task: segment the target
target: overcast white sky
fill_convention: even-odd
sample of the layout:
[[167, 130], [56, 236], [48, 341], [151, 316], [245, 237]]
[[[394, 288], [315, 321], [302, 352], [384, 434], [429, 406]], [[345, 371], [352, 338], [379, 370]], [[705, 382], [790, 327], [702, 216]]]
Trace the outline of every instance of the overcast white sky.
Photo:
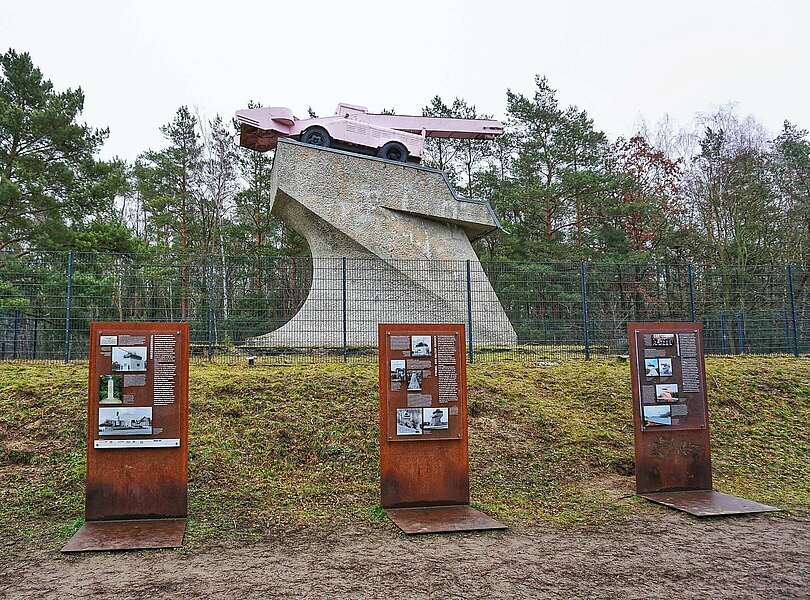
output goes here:
[[3, 0], [0, 10], [0, 47], [27, 51], [58, 88], [82, 86], [86, 94], [85, 118], [90, 124], [112, 128], [104, 155], [134, 159], [142, 150], [163, 145], [158, 129], [184, 103], [209, 116], [218, 112], [228, 116], [254, 98], [264, 104], [286, 106], [304, 118], [309, 104], [322, 116], [330, 113], [340, 100], [366, 105], [373, 110], [394, 106], [402, 114], [418, 113], [432, 95], [462, 96], [487, 112], [503, 117], [506, 88], [531, 93], [534, 73], [546, 74], [564, 102], [584, 107], [610, 137], [632, 133], [642, 117], [652, 123], [667, 113], [681, 123], [727, 102], [737, 102], [740, 114], [753, 114], [774, 132], [785, 118], [810, 128], [810, 2], [803, 0], [680, 0], [668, 3], [654, 0], [472, 1], [412, 0], [408, 2], [338, 1], [251, 2], [231, 1], [67, 1]]

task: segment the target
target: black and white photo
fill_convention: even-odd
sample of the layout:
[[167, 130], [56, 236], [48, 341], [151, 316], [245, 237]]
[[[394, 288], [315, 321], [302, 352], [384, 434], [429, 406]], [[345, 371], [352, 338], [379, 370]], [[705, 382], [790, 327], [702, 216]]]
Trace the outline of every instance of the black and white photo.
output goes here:
[[414, 335], [411, 339], [411, 355], [417, 357], [432, 356], [432, 337], [428, 335]]
[[407, 390], [410, 391], [422, 391], [423, 370], [406, 370]]
[[152, 407], [117, 407], [115, 408], [99, 408], [98, 434], [102, 436], [135, 435], [152, 435], [153, 431], [152, 422]]
[[396, 416], [396, 427], [397, 435], [422, 435], [422, 408], [398, 408]]
[[423, 429], [448, 429], [449, 420], [448, 419], [448, 408], [423, 408]]
[[390, 361], [390, 382], [400, 382], [405, 381], [406, 370], [405, 363], [405, 359], [396, 359]]
[[670, 377], [673, 375], [672, 364], [672, 358], [662, 358], [658, 360], [659, 373], [661, 377]]
[[112, 348], [112, 370], [115, 372], [145, 372], [147, 359], [147, 346], [116, 346]]

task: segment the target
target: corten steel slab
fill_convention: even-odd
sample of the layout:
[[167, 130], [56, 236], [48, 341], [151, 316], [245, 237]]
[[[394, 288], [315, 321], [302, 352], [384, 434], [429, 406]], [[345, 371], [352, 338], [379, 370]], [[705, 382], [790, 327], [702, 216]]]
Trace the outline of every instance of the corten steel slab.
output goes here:
[[[183, 518], [187, 517], [189, 323], [152, 323], [92, 322], [90, 329], [90, 352], [87, 435], [87, 465], [85, 515], [86, 521]], [[113, 438], [99, 435], [99, 377], [112, 373], [111, 345], [101, 345], [101, 336], [116, 336], [115, 346], [147, 346], [146, 371], [136, 373], [123, 373], [124, 377], [135, 375], [146, 376], [142, 384], [124, 385], [123, 393], [133, 395], [132, 407], [152, 407], [155, 427], [161, 431], [148, 436], [116, 436], [130, 440], [165, 438], [179, 440], [179, 445], [172, 447], [95, 448], [94, 442]], [[157, 335], [171, 338], [174, 355], [173, 402], [161, 404], [155, 403], [156, 353], [153, 337]]]
[[389, 517], [405, 534], [416, 534], [506, 529], [507, 527], [485, 514], [467, 505], [457, 505], [455, 506], [443, 506], [393, 509], [385, 509]]
[[779, 511], [781, 509], [775, 507], [736, 497], [711, 490], [690, 490], [686, 491], [664, 492], [641, 494], [642, 498], [700, 517], [771, 512]]
[[61, 550], [65, 553], [95, 551], [131, 550], [142, 549], [174, 548], [182, 546], [186, 525], [186, 519], [144, 519], [140, 520], [94, 521], [85, 523]]
[[[629, 344], [633, 402], [636, 493], [642, 494], [672, 490], [712, 490], [712, 480], [709, 418], [707, 406], [702, 328], [700, 323], [673, 322], [669, 323], [627, 323]], [[642, 418], [643, 388], [654, 388], [658, 384], [677, 383], [683, 393], [686, 361], [692, 364], [690, 376], [700, 391], [684, 393], [688, 415], [679, 424], [670, 426], [651, 426]], [[671, 359], [672, 373], [670, 377], [649, 377], [645, 371], [645, 358], [648, 354]], [[645, 337], [655, 334], [675, 334], [673, 347], [646, 347]], [[686, 355], [680, 336], [688, 336], [695, 344]], [[658, 400], [653, 400], [650, 406], [655, 406]]]
[[[464, 326], [460, 324], [379, 324], [380, 379], [379, 390], [381, 505], [385, 508], [397, 508], [469, 504], [469, 479], [467, 421], [466, 361]], [[391, 391], [390, 360], [407, 356], [406, 361], [416, 358], [391, 348], [391, 337], [415, 336], [432, 336], [437, 346], [439, 335], [452, 339], [454, 353], [442, 354], [444, 362], [451, 354], [458, 399], [439, 405], [439, 376], [424, 377], [419, 394], [431, 396], [431, 408], [448, 407], [451, 411], [447, 429], [426, 435], [403, 436], [396, 432], [396, 409], [407, 406], [407, 390]], [[441, 352], [434, 347], [432, 360]]]

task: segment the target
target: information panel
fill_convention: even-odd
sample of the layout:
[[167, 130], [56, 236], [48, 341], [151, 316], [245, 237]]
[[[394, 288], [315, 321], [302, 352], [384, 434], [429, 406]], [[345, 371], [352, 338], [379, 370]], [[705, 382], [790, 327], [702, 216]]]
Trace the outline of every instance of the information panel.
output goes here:
[[388, 441], [407, 441], [450, 439], [462, 439], [459, 415], [459, 376], [457, 364], [459, 360], [459, 332], [420, 334], [413, 331], [386, 334], [389, 381], [387, 393]]
[[699, 347], [700, 330], [693, 327], [688, 330], [659, 332], [635, 330], [635, 338], [638, 396], [640, 400], [641, 426], [643, 430], [664, 428], [669, 429], [700, 429], [706, 427], [706, 407], [702, 357]]
[[185, 517], [187, 513], [188, 350], [189, 328], [187, 323], [116, 323], [91, 323], [88, 411], [88, 441], [86, 503], [87, 521], [117, 519]]
[[697, 323], [628, 323], [635, 428], [636, 484], [638, 493], [677, 490], [711, 489], [711, 466], [702, 333], [702, 325]]
[[420, 506], [442, 504], [466, 504], [469, 500], [469, 475], [467, 448], [466, 363], [463, 325], [381, 324], [379, 328], [380, 370], [380, 425], [382, 503], [383, 507]]

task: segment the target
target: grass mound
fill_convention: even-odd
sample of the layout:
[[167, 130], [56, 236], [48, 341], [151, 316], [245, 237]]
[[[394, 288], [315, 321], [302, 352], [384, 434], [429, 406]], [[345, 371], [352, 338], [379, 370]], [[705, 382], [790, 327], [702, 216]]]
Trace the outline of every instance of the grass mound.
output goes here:
[[[257, 539], [271, 532], [313, 525], [326, 528], [358, 522], [370, 525], [384, 521], [378, 505], [377, 367], [331, 364], [268, 368], [203, 365], [191, 368], [190, 479], [190, 545], [233, 539]], [[627, 497], [633, 492], [632, 422], [628, 364], [606, 360], [533, 366], [509, 362], [472, 366], [469, 371], [471, 493], [474, 504], [510, 525], [599, 523], [621, 514], [656, 509]], [[17, 548], [57, 547], [82, 523], [85, 470], [86, 365], [5, 365], [0, 366], [0, 538]], [[715, 487], [723, 491], [787, 508], [810, 505], [810, 361], [783, 357], [708, 358], [707, 365]]]

